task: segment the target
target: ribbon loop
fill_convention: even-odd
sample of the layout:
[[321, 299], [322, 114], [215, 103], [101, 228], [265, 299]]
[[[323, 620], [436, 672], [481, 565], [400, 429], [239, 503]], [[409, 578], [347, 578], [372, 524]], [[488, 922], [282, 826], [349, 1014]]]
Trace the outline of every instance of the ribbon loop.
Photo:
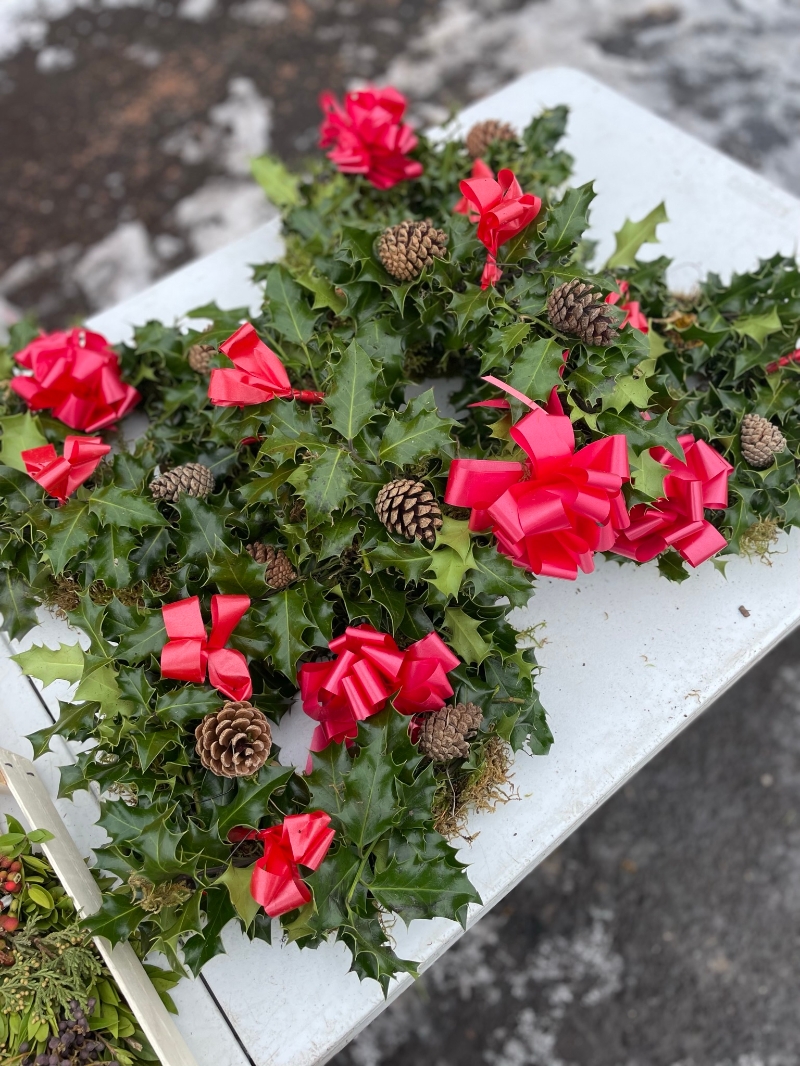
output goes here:
[[217, 368], [212, 371], [207, 394], [215, 406], [244, 406], [263, 403], [278, 398], [296, 399], [307, 403], [319, 403], [325, 398], [323, 393], [310, 390], [296, 390], [292, 388], [286, 370], [278, 357], [260, 338], [251, 323], [246, 322], [220, 345], [220, 350], [231, 359], [236, 368]]
[[64, 442], [63, 457], [58, 457], [52, 444], [21, 451], [21, 458], [28, 474], [61, 504], [66, 503], [67, 498], [92, 475], [104, 456], [111, 452], [111, 447], [103, 443], [100, 437], [85, 437], [67, 436]]
[[528, 456], [527, 464], [485, 460], [456, 460], [451, 463], [444, 501], [456, 506], [471, 508], [470, 529], [477, 530], [492, 529], [500, 552], [509, 556], [515, 565], [541, 575], [575, 579], [579, 569], [589, 573], [593, 569], [592, 552], [609, 548], [618, 531], [629, 524], [621, 489], [629, 474], [626, 437], [618, 434], [590, 444], [576, 453], [574, 434], [569, 418], [562, 413], [556, 396], [551, 395], [547, 411], [497, 378], [485, 378], [532, 409], [511, 427], [511, 436]]
[[264, 855], [256, 861], [252, 872], [250, 890], [253, 897], [269, 917], [278, 917], [310, 901], [312, 895], [300, 876], [299, 865], [315, 870], [321, 865], [334, 839], [335, 831], [329, 827], [330, 816], [321, 810], [298, 815], [287, 815], [282, 824], [258, 831], [248, 831], [239, 826], [229, 833], [229, 840], [260, 839], [264, 846]]
[[162, 606], [162, 614], [168, 639], [161, 652], [161, 671], [163, 677], [203, 684], [207, 672], [211, 684], [231, 700], [247, 700], [252, 694], [252, 684], [245, 656], [240, 651], [225, 647], [235, 628], [249, 607], [250, 597], [238, 595], [213, 595], [211, 603], [212, 627], [210, 637], [206, 633], [197, 596]]

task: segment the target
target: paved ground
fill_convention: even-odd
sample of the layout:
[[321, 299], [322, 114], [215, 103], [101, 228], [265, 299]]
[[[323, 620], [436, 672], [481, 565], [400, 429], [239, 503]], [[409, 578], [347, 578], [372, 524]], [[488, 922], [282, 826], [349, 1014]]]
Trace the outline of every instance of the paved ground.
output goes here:
[[[0, 0], [0, 324], [31, 307], [51, 326], [117, 301], [177, 264], [246, 232], [272, 212], [247, 177], [249, 156], [270, 149], [295, 160], [313, 148], [320, 88], [342, 89], [358, 78], [385, 77], [410, 94], [420, 121], [440, 119], [449, 107], [483, 94], [533, 67], [556, 63], [581, 67], [800, 194], [800, 0], [528, 0]], [[337, 1066], [399, 1066], [413, 1059], [444, 1066], [800, 1066], [797, 1014], [800, 953], [800, 640], [789, 640], [643, 772], [336, 1060]]]

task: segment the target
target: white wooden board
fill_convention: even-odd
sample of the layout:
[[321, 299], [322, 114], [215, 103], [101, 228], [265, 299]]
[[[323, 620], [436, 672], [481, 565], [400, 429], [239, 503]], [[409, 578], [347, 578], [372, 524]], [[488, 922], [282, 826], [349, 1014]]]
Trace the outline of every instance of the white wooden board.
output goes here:
[[[475, 922], [579, 824], [742, 673], [800, 621], [800, 536], [783, 537], [771, 567], [733, 558], [724, 577], [708, 565], [678, 587], [658, 577], [654, 563], [638, 568], [600, 561], [597, 572], [572, 583], [541, 579], [529, 607], [514, 614], [521, 629], [546, 619], [539, 656], [544, 668], [540, 686], [556, 741], [548, 758], [517, 757], [515, 780], [522, 800], [474, 819], [470, 829], [481, 833], [461, 854], [486, 903], [471, 914]], [[601, 261], [614, 245], [611, 236], [628, 215], [638, 219], [664, 198], [671, 221], [660, 229], [662, 244], [646, 248], [644, 254], [673, 256], [672, 284], [687, 290], [709, 269], [727, 274], [753, 266], [758, 256], [795, 251], [800, 230], [800, 202], [580, 73], [558, 68], [533, 73], [466, 111], [461, 118], [465, 129], [479, 118], [498, 117], [522, 127], [541, 107], [567, 103], [572, 110], [566, 147], [576, 156], [576, 184], [594, 178], [599, 195], [593, 214], [593, 236], [599, 239]], [[348, 975], [348, 952], [339, 944], [301, 953], [295, 946], [250, 944], [230, 926], [225, 937], [229, 953], [210, 962], [203, 974], [254, 1066], [309, 1066], [324, 1062], [384, 1008], [378, 985]], [[129, 335], [131, 326], [155, 316], [170, 321], [215, 295], [221, 305], [256, 305], [258, 296], [241, 267], [279, 252], [278, 232], [271, 222], [244, 241], [187, 268], [89, 323], [116, 341]], [[239, 1066], [245, 1059], [207, 1000], [194, 994], [199, 982], [186, 982], [179, 1027], [202, 1066]], [[400, 953], [428, 965], [462, 934], [456, 924], [439, 920], [395, 928]], [[22, 683], [0, 715], [0, 743], [28, 754], [10, 735], [29, 711]], [[302, 715], [292, 714], [279, 731], [284, 753], [301, 751], [309, 727]], [[77, 835], [88, 844], [89, 801], [69, 818]], [[14, 664], [0, 662], [0, 696], [16, 676]], [[394, 996], [411, 982], [399, 981]]]

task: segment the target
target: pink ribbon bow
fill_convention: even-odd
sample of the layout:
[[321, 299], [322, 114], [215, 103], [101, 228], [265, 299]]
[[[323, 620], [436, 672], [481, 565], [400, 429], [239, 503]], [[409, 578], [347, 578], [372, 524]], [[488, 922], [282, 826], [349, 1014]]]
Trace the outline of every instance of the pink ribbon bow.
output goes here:
[[[639, 301], [628, 301], [620, 305], [621, 309], [626, 312], [625, 317], [619, 327], [620, 331], [628, 324], [644, 333], [648, 333], [649, 327], [647, 318], [641, 310]], [[620, 291], [609, 293], [605, 300], [606, 304], [615, 305], [629, 292], [629, 284], [626, 280], [616, 281]]]
[[367, 625], [347, 628], [344, 634], [331, 641], [329, 647], [337, 656], [334, 661], [302, 664], [298, 676], [304, 712], [319, 723], [312, 738], [311, 751], [322, 751], [329, 743], [357, 737], [358, 722], [380, 711], [394, 693], [394, 707], [404, 715], [439, 709], [454, 692], [446, 674], [461, 662], [435, 633], [431, 633], [401, 652], [392, 637]]
[[53, 445], [49, 444], [22, 451], [21, 456], [28, 474], [62, 505], [73, 492], [91, 476], [104, 456], [111, 451], [111, 447], [103, 443], [100, 437], [93, 436], [87, 437], [67, 436], [64, 442], [63, 457], [58, 457]]
[[10, 386], [32, 410], [52, 409], [53, 416], [71, 428], [89, 432], [94, 432], [112, 425], [129, 412], [140, 399], [139, 393], [121, 380], [117, 355], [101, 335], [77, 328], [67, 332], [54, 332], [37, 338], [15, 355], [17, 362], [32, 374], [13, 377]]
[[246, 660], [241, 652], [225, 646], [237, 625], [250, 606], [250, 598], [243, 595], [213, 595], [211, 601], [212, 627], [210, 637], [206, 633], [200, 609], [199, 598], [196, 596], [162, 606], [162, 615], [169, 640], [161, 650], [161, 676], [200, 684], [205, 681], [207, 669], [210, 683], [219, 691], [233, 700], [247, 700], [252, 694], [252, 684]]
[[406, 157], [416, 146], [418, 141], [410, 126], [401, 122], [408, 103], [403, 95], [391, 87], [367, 89], [346, 93], [343, 108], [330, 92], [321, 93], [319, 102], [325, 116], [320, 128], [320, 148], [333, 146], [327, 156], [342, 173], [363, 174], [377, 189], [387, 189], [404, 180], [419, 177], [423, 171], [422, 164]]
[[733, 467], [703, 440], [696, 440], [690, 434], [677, 437], [685, 452], [686, 461], [682, 462], [662, 447], [650, 448], [650, 455], [669, 469], [664, 481], [664, 496], [653, 503], [635, 505], [630, 512], [631, 525], [618, 535], [613, 547], [614, 552], [641, 562], [649, 561], [671, 546], [677, 549], [684, 560], [694, 567], [709, 559], [727, 544], [725, 538], [704, 516], [704, 508], [725, 509], [728, 505], [727, 479]]
[[575, 579], [579, 568], [586, 573], [593, 571], [593, 552], [610, 549], [618, 531], [630, 523], [621, 489], [629, 474], [626, 436], [619, 434], [592, 443], [576, 452], [574, 434], [569, 418], [564, 416], [554, 388], [546, 411], [517, 390], [491, 376], [483, 379], [506, 391], [532, 409], [510, 428], [511, 436], [529, 457], [526, 463], [491, 460], [455, 460], [451, 464], [444, 501], [455, 506], [472, 508], [470, 529], [493, 531], [499, 551], [509, 556], [515, 565], [545, 576]]
[[336, 833], [329, 828], [330, 816], [321, 810], [297, 815], [287, 815], [282, 824], [258, 831], [237, 827], [229, 833], [229, 840], [233, 843], [248, 839], [260, 839], [264, 846], [264, 855], [256, 861], [252, 872], [250, 890], [253, 897], [271, 918], [277, 917], [309, 902], [311, 898], [310, 891], [300, 876], [299, 864], [316, 871], [325, 858]]
[[495, 260], [500, 246], [526, 228], [537, 216], [541, 207], [541, 199], [532, 194], [524, 194], [513, 172], [508, 169], [501, 169], [496, 180], [490, 177], [474, 177], [460, 181], [460, 189], [465, 199], [474, 206], [478, 221], [477, 237], [487, 249], [488, 255], [481, 281], [481, 288], [485, 289], [495, 284], [503, 275]]
[[309, 403], [316, 403], [324, 400], [324, 393], [308, 390], [292, 389], [286, 370], [278, 357], [259, 337], [252, 324], [246, 322], [225, 341], [220, 346], [220, 350], [234, 362], [236, 368], [219, 368], [212, 370], [207, 394], [215, 406], [243, 406], [267, 402], [277, 397], [294, 399]]

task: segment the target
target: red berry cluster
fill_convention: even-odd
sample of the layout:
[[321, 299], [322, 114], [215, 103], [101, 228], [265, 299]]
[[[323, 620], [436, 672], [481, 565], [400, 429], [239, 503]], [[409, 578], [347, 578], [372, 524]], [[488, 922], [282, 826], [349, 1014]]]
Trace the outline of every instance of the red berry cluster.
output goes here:
[[[0, 887], [4, 893], [16, 895], [22, 890], [22, 865], [19, 860], [15, 860], [3, 855], [0, 859]], [[0, 929], [7, 933], [13, 933], [19, 927], [19, 918], [13, 915], [0, 913]], [[2, 904], [0, 904], [0, 912], [2, 911]]]

